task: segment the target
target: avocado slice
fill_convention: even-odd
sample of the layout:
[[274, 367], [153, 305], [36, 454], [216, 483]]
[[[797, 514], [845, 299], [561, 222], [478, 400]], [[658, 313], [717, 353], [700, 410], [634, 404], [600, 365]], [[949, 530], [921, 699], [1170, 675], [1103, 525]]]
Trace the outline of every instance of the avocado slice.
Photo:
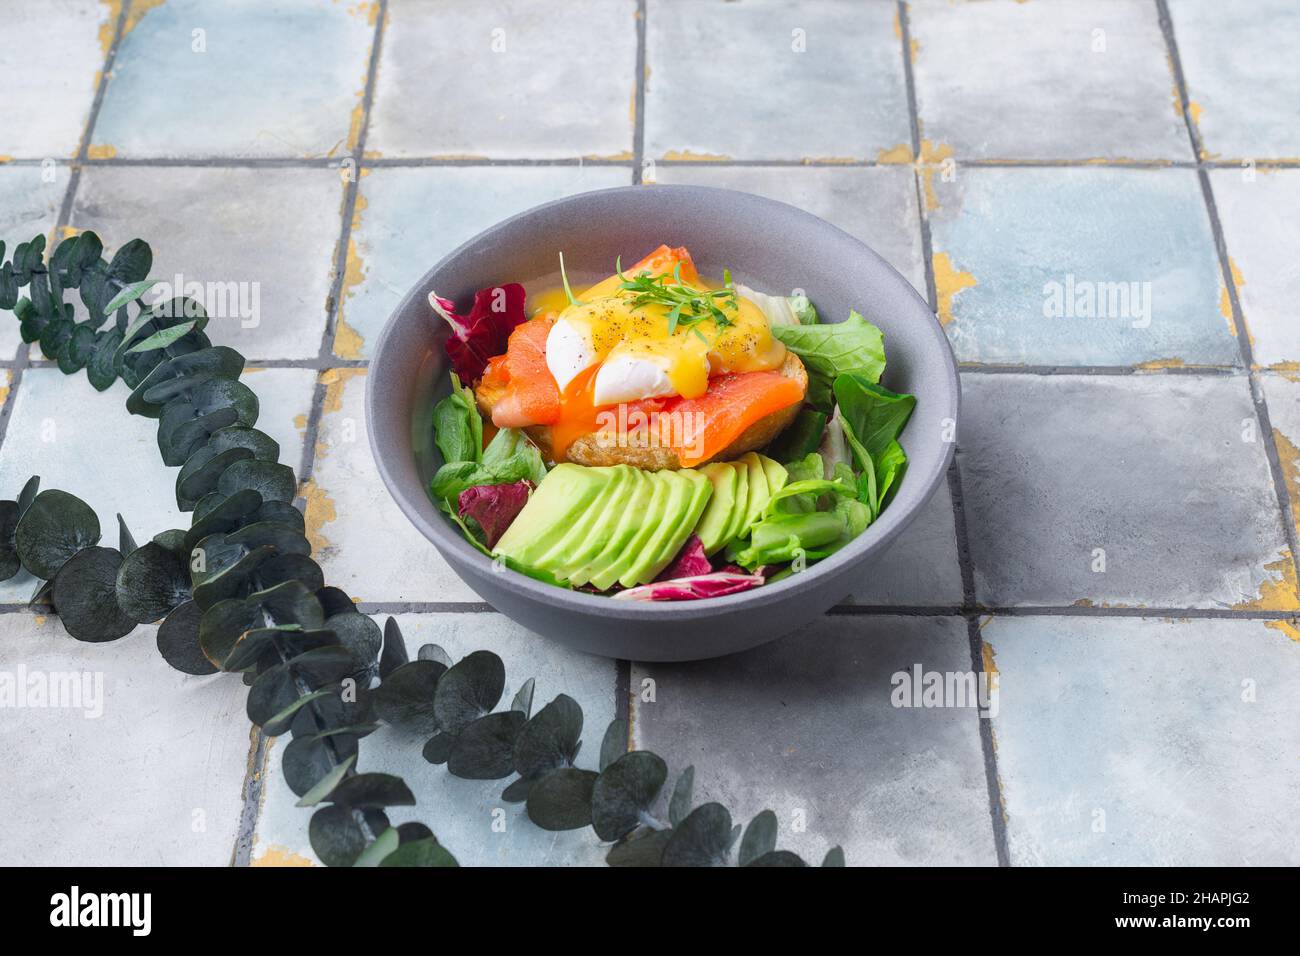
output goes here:
[[554, 569], [559, 576], [568, 579], [603, 550], [621, 521], [639, 476], [638, 470], [626, 465], [621, 464], [612, 467], [613, 475], [610, 487], [592, 507], [593, 521], [583, 523], [584, 529], [556, 559], [558, 566]]
[[713, 492], [694, 532], [700, 537], [706, 554], [711, 556], [727, 544], [725, 534], [729, 526], [738, 488], [737, 470], [730, 463], [714, 462], [705, 465], [698, 470], [708, 477], [713, 486]]
[[605, 473], [607, 479], [604, 487], [583, 513], [577, 516], [567, 528], [562, 529], [550, 548], [540, 555], [536, 561], [535, 566], [553, 573], [562, 580], [566, 579], [566, 572], [574, 566], [570, 561], [571, 556], [579, 551], [591, 533], [601, 522], [611, 520], [611, 509], [622, 492], [622, 486], [628, 481], [631, 468], [623, 465], [594, 469]]
[[692, 470], [682, 470], [674, 474], [686, 480], [689, 488], [687, 501], [670, 534], [664, 538], [644, 580], [649, 582], [671, 563], [695, 528], [713, 492], [713, 486], [710, 480], [700, 472]]
[[728, 466], [736, 471], [737, 477], [737, 492], [730, 515], [727, 529], [724, 535], [724, 544], [729, 543], [739, 537], [745, 525], [745, 519], [748, 512], [749, 488], [749, 469], [745, 464], [737, 462], [728, 462]]
[[[572, 572], [568, 575], [570, 586], [586, 585], [598, 571], [609, 566], [619, 557], [645, 521], [647, 508], [654, 495], [655, 486], [647, 473], [639, 469], [631, 469], [632, 473], [630, 481], [626, 487], [624, 499], [609, 511], [613, 521], [604, 523], [609, 529], [609, 534], [604, 537], [604, 545], [583, 563], [574, 565]], [[601, 539], [602, 535], [594, 533], [586, 543], [594, 545]], [[573, 559], [576, 563], [580, 556], [575, 554]]]
[[636, 516], [638, 523], [634, 534], [606, 564], [590, 575], [589, 583], [601, 591], [611, 588], [628, 571], [644, 552], [647, 544], [662, 524], [674, 486], [667, 482], [658, 480], [657, 473], [643, 472], [642, 476], [650, 486], [650, 497], [642, 513]]
[[760, 454], [759, 459], [763, 467], [767, 479], [769, 498], [785, 487], [788, 481], [788, 473], [784, 466], [774, 459]]
[[592, 503], [609, 484], [608, 469], [587, 468], [565, 463], [556, 466], [539, 484], [524, 507], [497, 543], [495, 553], [505, 555], [525, 565], [536, 566], [539, 558], [550, 550], [574, 523], [587, 513]]
[[667, 485], [668, 493], [651, 534], [633, 556], [631, 564], [617, 579], [623, 586], [630, 587], [651, 581], [666, 564], [657, 564], [661, 551], [674, 536], [683, 516], [687, 513], [695, 488], [692, 481], [679, 472], [661, 471], [650, 475], [654, 481]]
[[745, 466], [748, 472], [749, 492], [744, 520], [738, 536], [746, 536], [752, 526], [758, 519], [771, 497], [764, 468], [756, 453], [750, 452], [741, 457], [735, 464]]

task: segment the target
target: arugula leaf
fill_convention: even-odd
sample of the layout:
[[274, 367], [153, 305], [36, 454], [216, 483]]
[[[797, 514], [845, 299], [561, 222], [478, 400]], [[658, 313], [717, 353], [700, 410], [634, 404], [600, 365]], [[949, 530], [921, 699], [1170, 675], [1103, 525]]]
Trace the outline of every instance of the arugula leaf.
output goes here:
[[[772, 333], [792, 351], [802, 359], [812, 378], [832, 381], [843, 374], [856, 373], [872, 383], [878, 381], [885, 368], [885, 353], [883, 345], [883, 333], [855, 311], [851, 311], [848, 319], [840, 323], [808, 325], [780, 325], [772, 327]], [[815, 383], [810, 382], [810, 395]]]

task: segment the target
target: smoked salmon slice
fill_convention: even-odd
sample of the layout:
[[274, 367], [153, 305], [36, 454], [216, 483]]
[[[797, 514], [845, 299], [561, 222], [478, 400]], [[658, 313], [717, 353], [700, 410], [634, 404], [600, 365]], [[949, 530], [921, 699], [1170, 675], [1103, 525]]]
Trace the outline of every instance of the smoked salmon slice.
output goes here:
[[522, 323], [510, 334], [505, 355], [491, 360], [479, 388], [497, 398], [492, 404], [492, 422], [499, 428], [515, 428], [554, 423], [560, 418], [561, 406], [558, 387], [547, 366], [545, 352], [547, 338], [553, 323], [551, 315], [544, 315]]
[[676, 398], [666, 400], [660, 413], [673, 415], [675, 436], [672, 444], [682, 466], [688, 468], [706, 461], [728, 447], [750, 426], [767, 416], [802, 401], [805, 389], [801, 382], [773, 370], [719, 375], [710, 379], [708, 391], [703, 395], [692, 399]]

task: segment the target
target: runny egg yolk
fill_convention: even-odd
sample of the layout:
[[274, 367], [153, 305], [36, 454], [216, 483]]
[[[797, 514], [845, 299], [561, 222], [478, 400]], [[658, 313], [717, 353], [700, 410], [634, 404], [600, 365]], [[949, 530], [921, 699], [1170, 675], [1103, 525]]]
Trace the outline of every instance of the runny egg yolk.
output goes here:
[[709, 317], [693, 320], [685, 317], [670, 331], [670, 306], [658, 303], [634, 304], [635, 293], [620, 289], [618, 277], [611, 277], [581, 294], [577, 303], [565, 305], [555, 320], [576, 330], [589, 346], [594, 365], [616, 360], [632, 363], [639, 359], [662, 370], [674, 394], [687, 398], [699, 397], [707, 391], [709, 378], [718, 374], [770, 370], [780, 367], [785, 358], [785, 347], [772, 336], [766, 316], [756, 304], [738, 294], [714, 300], [723, 313], [724, 321]]

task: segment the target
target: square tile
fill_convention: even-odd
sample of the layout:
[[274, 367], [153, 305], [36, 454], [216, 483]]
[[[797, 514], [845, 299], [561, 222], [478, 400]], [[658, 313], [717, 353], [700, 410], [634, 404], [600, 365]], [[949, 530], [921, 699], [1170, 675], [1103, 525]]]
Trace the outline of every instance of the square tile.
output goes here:
[[[144, 541], [165, 529], [190, 527], [191, 514], [179, 512], [175, 500], [176, 470], [162, 466], [156, 442], [157, 420], [127, 414], [124, 403], [129, 392], [121, 381], [102, 394], [93, 390], [83, 373], [68, 376], [53, 367], [27, 368], [12, 400], [13, 407], [0, 458], [0, 494], [13, 499], [31, 475], [40, 475], [42, 489], [57, 488], [84, 499], [97, 513], [105, 546], [118, 546], [117, 512], [122, 514], [137, 541]], [[297, 469], [301, 458], [302, 434], [314, 387], [314, 372], [302, 369], [268, 369], [247, 377], [246, 383], [259, 395], [261, 414], [257, 426], [281, 443], [281, 460]], [[28, 601], [36, 587], [36, 580], [24, 570], [0, 586], [0, 603]]]
[[735, 189], [782, 201], [819, 216], [871, 246], [925, 296], [926, 281], [914, 174], [909, 167], [893, 166], [843, 168], [823, 167], [791, 168], [786, 167], [714, 166], [703, 164], [669, 165], [655, 164], [654, 175], [655, 182], [695, 184]]
[[231, 861], [237, 838], [250, 745], [250, 728], [244, 713], [246, 687], [234, 676], [192, 677], [171, 669], [157, 653], [154, 627], [141, 627], [117, 641], [101, 644], [81, 643], [68, 636], [55, 616], [0, 613], [0, 680], [25, 690], [22, 707], [4, 709], [4, 735], [7, 770], [5, 812], [0, 823], [0, 862], [8, 866], [227, 866]]
[[958, 449], [978, 599], [987, 606], [1065, 606], [1070, 604], [1170, 608], [1300, 609], [1292, 562], [1248, 383], [1244, 376], [1141, 375], [1092, 377], [1065, 375], [967, 374], [962, 377], [964, 402]]
[[1260, 365], [1300, 369], [1300, 323], [1295, 316], [1295, 302], [1300, 299], [1300, 265], [1293, 251], [1300, 247], [1300, 170], [1288, 169], [1265, 170], [1215, 169], [1209, 173], [1247, 331], [1251, 337], [1254, 361]]
[[374, 167], [362, 169], [334, 350], [341, 358], [369, 358], [375, 340], [400, 300], [434, 263], [465, 241], [504, 218], [550, 200], [580, 192], [631, 184], [631, 169], [614, 167], [541, 166], [537, 167], [427, 167], [405, 168]]
[[334, 268], [334, 255], [341, 231], [341, 206], [345, 191], [338, 171], [329, 169], [171, 167], [155, 168], [102, 166], [85, 169], [72, 213], [72, 226], [96, 231], [110, 249], [138, 236], [148, 241], [156, 254], [151, 276], [163, 281], [146, 296], [146, 301], [178, 295], [178, 287], [203, 303], [211, 318], [207, 331], [215, 343], [235, 347], [251, 360], [316, 358], [323, 335]]
[[[388, 814], [394, 825], [413, 820], [426, 823], [462, 866], [528, 865], [533, 866], [602, 865], [607, 848], [600, 845], [591, 828], [557, 833], [543, 831], [528, 820], [522, 804], [506, 804], [499, 796], [511, 779], [484, 781], [459, 779], [422, 758], [423, 739], [386, 726], [360, 742], [359, 770], [395, 773], [408, 783], [419, 802], [413, 807], [392, 808]], [[506, 666], [506, 686], [498, 710], [505, 709], [524, 680], [536, 678], [533, 714], [563, 692], [577, 700], [585, 717], [578, 766], [595, 770], [605, 729], [614, 716], [615, 662], [572, 652], [531, 633], [496, 613], [396, 614], [412, 660], [423, 643], [437, 643], [456, 660], [475, 650], [486, 649], [500, 654]], [[253, 866], [313, 861], [307, 830], [312, 810], [295, 807], [296, 798], [282, 779], [281, 760], [287, 737], [271, 744], [264, 777], [264, 795], [252, 853]]]
[[1205, 158], [1300, 158], [1300, 112], [1294, 92], [1300, 87], [1300, 66], [1295, 57], [1296, 36], [1300, 29], [1300, 9], [1288, 0], [1256, 0], [1249, 5], [1227, 4], [1213, 0], [1172, 0], [1169, 7], [1194, 119], [1200, 132]]
[[387, 157], [485, 156], [495, 158], [547, 158], [589, 156], [631, 159], [635, 119], [636, 5], [632, 0], [572, 0], [561, 5], [537, 0], [480, 0], [472, 4], [434, 0], [392, 0], [382, 48], [366, 152]]
[[167, 0], [130, 16], [97, 121], [90, 151], [92, 157], [317, 157], [347, 153], [360, 133], [361, 106], [378, 8], [377, 2], [341, 3], [330, 0]]
[[953, 503], [948, 484], [944, 482], [912, 523], [892, 545], [883, 557], [863, 573], [852, 594], [845, 599], [845, 604], [933, 607], [958, 607], [964, 598], [958, 554]]
[[89, 116], [100, 72], [115, 30], [118, 5], [88, 0], [47, 0], [41, 4], [6, 3], [4, 40], [0, 45], [0, 72], [5, 92], [5, 118], [0, 134], [0, 158], [69, 159], [77, 153]]
[[695, 767], [695, 805], [716, 799], [730, 810], [734, 822], [745, 826], [763, 808], [775, 811], [779, 824], [778, 844], [817, 866], [831, 846], [842, 845], [849, 865], [991, 865], [996, 862], [978, 716], [973, 708], [895, 706], [899, 675], [933, 671], [970, 676], [972, 659], [963, 618], [830, 616], [774, 643], [725, 659], [673, 665], [633, 665], [634, 745], [660, 753], [669, 763], [669, 792], [676, 775], [689, 764]]
[[327, 388], [318, 434], [313, 479], [301, 490], [306, 499], [307, 534], [313, 545], [313, 556], [323, 569], [326, 581], [360, 601], [477, 602], [482, 599], [460, 579], [431, 543], [418, 532], [393, 501], [375, 467], [366, 432], [364, 408], [366, 369], [330, 369], [320, 375]]
[[1293, 691], [1300, 678], [1300, 645], [1263, 621], [1024, 617], [996, 618], [983, 629], [987, 659], [996, 668], [999, 706], [993, 725], [1012, 865], [1200, 866], [1295, 865], [1300, 861], [1300, 837], [1293, 811], [1300, 788], [1300, 771], [1295, 758], [1295, 728], [1300, 725], [1300, 701]]
[[909, 6], [918, 111], [924, 137], [959, 159], [1193, 159], [1191, 147], [1155, 5], [1145, 0], [1067, 1], [1028, 4], [1005, 0], [956, 4], [943, 0], [914, 0]]
[[[11, 258], [17, 245], [29, 241], [38, 234], [46, 237], [48, 247], [68, 184], [70, 170], [64, 165], [0, 165], [0, 240], [6, 244], [5, 259]], [[13, 359], [22, 343], [17, 320], [8, 312], [0, 316], [0, 360]]]
[[808, 0], [795, 5], [774, 0], [733, 2], [689, 0], [648, 0], [646, 19], [645, 155], [657, 159], [872, 159], [911, 141], [901, 44], [895, 24], [896, 5], [888, 3], [859, 3], [852, 0]]
[[1300, 535], [1300, 377], [1292, 373], [1276, 374], [1269, 373], [1261, 376], [1261, 386], [1267, 403], [1275, 441], [1297, 531]]
[[1188, 169], [1016, 168], [958, 168], [953, 181], [932, 184], [940, 206], [930, 213], [938, 310], [960, 361], [1001, 364], [1100, 365], [1240, 365], [1231, 311], [1222, 311], [1222, 278], [1207, 211], [1196, 173]]

